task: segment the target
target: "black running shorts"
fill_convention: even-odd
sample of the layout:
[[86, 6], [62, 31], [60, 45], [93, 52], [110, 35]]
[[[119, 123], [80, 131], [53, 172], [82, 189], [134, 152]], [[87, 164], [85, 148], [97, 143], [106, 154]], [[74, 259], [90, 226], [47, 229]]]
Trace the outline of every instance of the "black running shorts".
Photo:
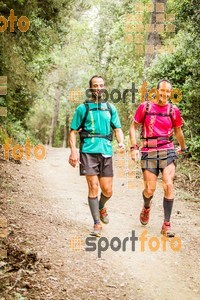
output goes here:
[[113, 166], [112, 157], [103, 157], [102, 154], [94, 154], [80, 153], [80, 174], [81, 176], [86, 175], [96, 175], [102, 177], [113, 177]]
[[165, 167], [166, 167], [173, 162], [175, 165], [176, 166], [177, 155], [174, 149], [169, 149], [171, 150], [164, 150], [148, 152], [142, 152], [141, 161], [141, 167], [143, 172], [146, 170], [148, 170], [157, 176], [159, 175], [159, 171], [163, 171]]

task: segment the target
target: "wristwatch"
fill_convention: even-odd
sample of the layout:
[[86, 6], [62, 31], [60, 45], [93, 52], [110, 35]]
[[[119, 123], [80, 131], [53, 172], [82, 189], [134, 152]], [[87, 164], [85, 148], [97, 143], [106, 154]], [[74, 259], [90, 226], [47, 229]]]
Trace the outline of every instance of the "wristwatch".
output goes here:
[[135, 145], [130, 147], [131, 152], [133, 150], [139, 150], [139, 146], [137, 144]]

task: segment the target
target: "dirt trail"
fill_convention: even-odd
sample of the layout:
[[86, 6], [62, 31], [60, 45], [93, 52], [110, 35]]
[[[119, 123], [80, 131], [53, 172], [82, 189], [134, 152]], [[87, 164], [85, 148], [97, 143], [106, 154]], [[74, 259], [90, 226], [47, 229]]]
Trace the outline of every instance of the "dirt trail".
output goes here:
[[[40, 161], [24, 162], [19, 166], [13, 166], [12, 172], [19, 190], [12, 195], [10, 213], [19, 217], [19, 229], [15, 231], [26, 235], [26, 242], [48, 265], [34, 276], [41, 280], [34, 287], [32, 291], [24, 291], [24, 295], [29, 299], [154, 299], [199, 299], [200, 295], [199, 284], [199, 219], [199, 203], [183, 201], [177, 198], [174, 205], [172, 220], [173, 228], [182, 241], [182, 248], [176, 252], [171, 249], [169, 242], [166, 243], [166, 251], [163, 251], [160, 230], [163, 218], [162, 205], [162, 191], [160, 182], [157, 188], [152, 211], [150, 224], [146, 227], [140, 225], [138, 217], [142, 205], [141, 188], [141, 180], [137, 178], [134, 188], [127, 188], [127, 179], [115, 177], [114, 182], [114, 194], [107, 206], [109, 211], [110, 223], [103, 226], [103, 237], [107, 237], [109, 244], [113, 237], [119, 237], [123, 241], [127, 236], [126, 251], [113, 251], [109, 245], [108, 251], [102, 251], [99, 258], [97, 250], [92, 252], [85, 251], [85, 240], [89, 235], [92, 228], [92, 222], [87, 201], [87, 188], [84, 176], [80, 178], [78, 168], [74, 169], [67, 164], [69, 151], [65, 149], [48, 148], [46, 159]], [[148, 233], [144, 251], [141, 251], [141, 241], [135, 241], [135, 251], [132, 251], [132, 245], [130, 239], [133, 229], [138, 238], [146, 228]], [[155, 252], [151, 251], [149, 241], [153, 236], [160, 241], [160, 248]], [[82, 246], [76, 251], [70, 243], [76, 238]], [[103, 240], [97, 240], [97, 244], [101, 241], [104, 248]]]

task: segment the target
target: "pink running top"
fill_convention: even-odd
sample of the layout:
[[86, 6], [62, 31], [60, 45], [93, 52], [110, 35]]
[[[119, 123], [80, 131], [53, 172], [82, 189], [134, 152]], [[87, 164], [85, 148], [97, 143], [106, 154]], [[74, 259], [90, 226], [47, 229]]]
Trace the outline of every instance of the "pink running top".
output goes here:
[[[133, 118], [136, 123], [142, 124], [143, 128], [142, 129], [142, 136], [146, 138], [152, 138], [147, 140], [143, 139], [143, 146], [141, 150], [143, 152], [148, 152], [152, 151], [161, 150], [174, 149], [174, 145], [172, 141], [168, 140], [167, 137], [171, 137], [173, 134], [173, 127], [179, 127], [183, 126], [183, 120], [180, 113], [179, 109], [174, 105], [172, 107], [172, 114], [170, 118], [170, 116], [150, 115], [147, 114], [145, 118], [147, 102], [142, 102], [137, 109]], [[168, 103], [163, 106], [150, 102], [148, 112], [153, 113], [169, 114], [171, 105]], [[166, 140], [153, 139], [153, 137], [166, 137]]]

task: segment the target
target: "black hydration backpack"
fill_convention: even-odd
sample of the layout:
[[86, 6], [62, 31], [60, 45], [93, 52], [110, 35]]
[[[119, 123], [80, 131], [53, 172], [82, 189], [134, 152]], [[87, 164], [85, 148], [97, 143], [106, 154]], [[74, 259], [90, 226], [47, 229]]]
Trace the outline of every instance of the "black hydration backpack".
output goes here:
[[[85, 105], [86, 111], [82, 122], [78, 129], [78, 131], [80, 136], [81, 146], [83, 143], [85, 138], [90, 138], [95, 137], [104, 138], [109, 140], [112, 141], [112, 131], [107, 135], [103, 135], [99, 133], [92, 133], [88, 131], [84, 128], [85, 126], [85, 124], [89, 111], [101, 110], [102, 111], [109, 111], [112, 119], [112, 112], [111, 105], [107, 102], [106, 101], [107, 107], [108, 108], [95, 107], [97, 108], [91, 108], [90, 109], [89, 104], [87, 101], [83, 103]], [[110, 127], [111, 126], [112, 130], [113, 129], [115, 128], [114, 123], [113, 125], [111, 121]]]

